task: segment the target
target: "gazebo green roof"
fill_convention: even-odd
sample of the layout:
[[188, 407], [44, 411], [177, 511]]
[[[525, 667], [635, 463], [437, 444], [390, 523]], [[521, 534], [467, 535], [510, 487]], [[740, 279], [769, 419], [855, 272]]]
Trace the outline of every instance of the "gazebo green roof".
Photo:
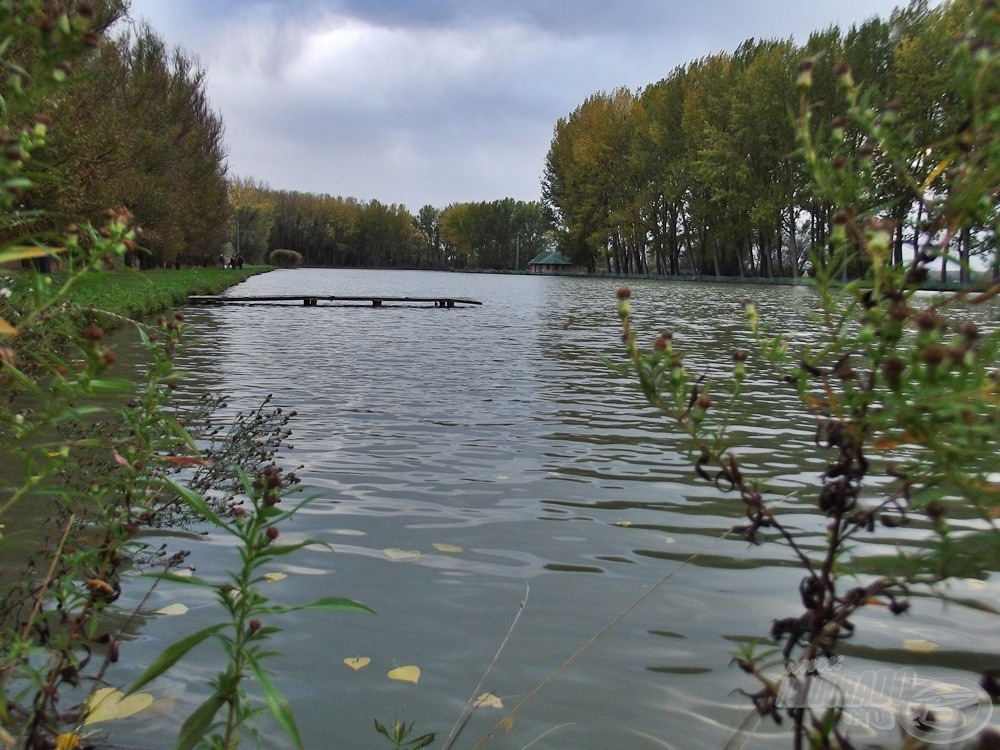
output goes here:
[[555, 250], [548, 250], [540, 253], [529, 261], [529, 265], [560, 265], [571, 266], [572, 262], [561, 253]]

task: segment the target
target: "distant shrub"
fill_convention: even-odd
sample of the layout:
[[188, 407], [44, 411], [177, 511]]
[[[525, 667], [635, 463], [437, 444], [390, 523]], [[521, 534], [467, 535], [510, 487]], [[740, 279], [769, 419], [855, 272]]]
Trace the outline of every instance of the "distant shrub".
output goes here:
[[300, 266], [302, 261], [302, 256], [299, 252], [287, 249], [276, 249], [269, 255], [270, 264], [277, 267], [284, 268], [294, 268]]

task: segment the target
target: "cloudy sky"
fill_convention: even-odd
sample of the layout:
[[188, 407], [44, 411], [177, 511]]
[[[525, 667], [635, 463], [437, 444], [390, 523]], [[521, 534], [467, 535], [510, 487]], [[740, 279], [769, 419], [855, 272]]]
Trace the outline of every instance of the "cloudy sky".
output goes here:
[[899, 0], [369, 0], [132, 0], [132, 17], [147, 20], [162, 39], [196, 57], [207, 70], [209, 98], [225, 123], [231, 175], [254, 178], [275, 189], [320, 193], [403, 204], [415, 213], [425, 203], [442, 208], [453, 202], [500, 199], [538, 200], [545, 157], [557, 119], [570, 113], [591, 94], [624, 86], [636, 90], [665, 77], [678, 66], [714, 52], [731, 52], [747, 38], [790, 38], [804, 44], [810, 32], [836, 24], [844, 30], [873, 16], [888, 17]]

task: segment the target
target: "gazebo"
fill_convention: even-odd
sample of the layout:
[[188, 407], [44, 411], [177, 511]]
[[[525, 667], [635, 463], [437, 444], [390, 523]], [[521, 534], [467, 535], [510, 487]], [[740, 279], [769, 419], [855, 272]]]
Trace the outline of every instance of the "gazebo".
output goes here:
[[540, 253], [530, 260], [528, 266], [530, 273], [563, 273], [576, 271], [572, 262], [559, 252], [554, 250], [548, 250]]

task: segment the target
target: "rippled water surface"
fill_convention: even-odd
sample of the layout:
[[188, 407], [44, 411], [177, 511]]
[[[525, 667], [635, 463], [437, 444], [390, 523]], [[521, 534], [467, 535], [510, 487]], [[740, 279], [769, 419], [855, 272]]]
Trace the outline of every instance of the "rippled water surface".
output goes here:
[[[189, 342], [180, 362], [200, 390], [224, 393], [233, 407], [251, 408], [270, 392], [279, 406], [297, 412], [283, 464], [299, 471], [315, 500], [282, 530], [283, 539], [312, 537], [330, 545], [301, 552], [274, 569], [289, 576], [266, 590], [278, 601], [291, 603], [334, 594], [362, 600], [378, 615], [299, 613], [285, 618], [271, 666], [295, 709], [308, 748], [388, 747], [373, 731], [373, 719], [416, 721], [416, 732], [436, 731], [441, 746], [525, 602], [509, 642], [483, 685], [510, 709], [527, 697], [506, 733], [499, 732], [485, 747], [607, 748], [722, 747], [741, 730], [733, 747], [789, 746], [769, 724], [759, 724], [738, 688], [754, 688], [730, 662], [737, 645], [766, 637], [773, 618], [799, 614], [798, 574], [783, 546], [753, 546], [724, 534], [740, 517], [738, 501], [694, 480], [690, 462], [630, 381], [615, 374], [600, 357], [619, 358], [620, 340], [613, 280], [398, 272], [302, 270], [268, 272], [229, 293], [473, 297], [484, 305], [451, 309], [392, 305], [373, 307], [234, 306], [188, 309]], [[798, 332], [813, 300], [808, 290], [685, 283], [633, 282], [636, 323], [650, 338], [668, 326], [697, 367], [728, 361], [731, 350], [746, 344], [739, 299], [756, 297], [767, 325]], [[926, 598], [906, 618], [891, 618], [881, 607], [862, 613], [847, 663], [857, 670], [911, 665], [927, 676], [967, 676], [1000, 646], [994, 619]], [[813, 482], [821, 463], [811, 451], [813, 427], [778, 387], [757, 382], [741, 455], [756, 461], [784, 493]], [[220, 666], [205, 646], [182, 669], [153, 687], [178, 694], [173, 713], [134, 723], [123, 746], [157, 746], [176, 731], [176, 721], [205, 694], [200, 682]], [[218, 616], [210, 602], [161, 585], [146, 605], [150, 610], [184, 597], [189, 615], [146, 622], [133, 647], [150, 653]], [[200, 576], [212, 577], [234, 563], [235, 551], [222, 541], [209, 537], [187, 541]], [[824, 520], [809, 511], [808, 496], [785, 500], [785, 513], [814, 546], [821, 542]], [[507, 712], [482, 708], [474, 713], [455, 747], [472, 748]], [[913, 656], [901, 648], [905, 638], [932, 638], [941, 648], [931, 656]], [[421, 667], [419, 685], [389, 681], [387, 671], [403, 664]], [[996, 599], [995, 593], [960, 581], [952, 593]], [[368, 668], [351, 672], [342, 659], [370, 656]], [[278, 733], [265, 746], [281, 746]]]

